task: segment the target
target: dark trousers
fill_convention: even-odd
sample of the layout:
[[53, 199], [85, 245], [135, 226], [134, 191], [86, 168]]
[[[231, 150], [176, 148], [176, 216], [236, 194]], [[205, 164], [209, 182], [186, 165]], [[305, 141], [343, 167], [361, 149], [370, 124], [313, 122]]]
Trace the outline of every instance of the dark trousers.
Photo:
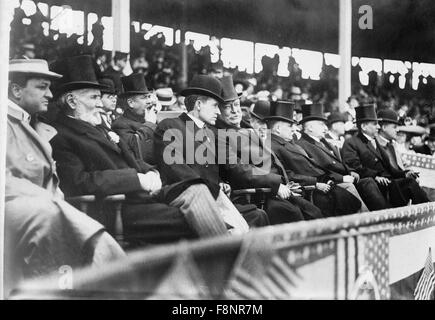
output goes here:
[[412, 204], [416, 204], [429, 202], [428, 196], [425, 192], [419, 185], [415, 179], [411, 178], [402, 178], [398, 179], [392, 179], [391, 183], [386, 187], [380, 187], [384, 194], [388, 194], [390, 203], [392, 207], [397, 207], [404, 206], [408, 204], [409, 200], [412, 200]]
[[234, 204], [237, 209], [243, 217], [247, 222], [250, 228], [256, 228], [265, 226], [270, 225], [270, 222], [267, 213], [263, 210], [258, 208], [253, 204], [248, 204], [244, 205], [240, 204]]
[[379, 188], [376, 182], [373, 178], [363, 178], [355, 185], [361, 197], [367, 206], [370, 211], [382, 210], [391, 207], [383, 194]]
[[301, 221], [306, 220], [321, 218], [323, 217], [320, 209], [313, 204], [301, 197], [292, 197], [287, 200], [283, 200], [275, 198], [268, 199], [266, 206], [266, 211], [269, 217], [270, 223], [271, 225], [277, 224]]

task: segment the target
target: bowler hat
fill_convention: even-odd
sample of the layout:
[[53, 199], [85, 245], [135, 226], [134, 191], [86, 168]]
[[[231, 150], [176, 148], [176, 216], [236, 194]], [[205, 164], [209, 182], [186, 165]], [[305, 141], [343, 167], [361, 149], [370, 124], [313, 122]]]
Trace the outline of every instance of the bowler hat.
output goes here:
[[355, 108], [356, 116], [356, 117], [355, 121], [358, 123], [366, 121], [376, 121], [380, 120], [378, 119], [376, 114], [375, 105], [373, 104], [369, 104], [365, 105], [359, 106]]
[[183, 96], [197, 95], [201, 95], [209, 97], [217, 100], [217, 101], [222, 103], [225, 102], [222, 96], [222, 85], [220, 81], [213, 76], [205, 75], [195, 75], [191, 81], [189, 87], [181, 91], [180, 94]]
[[260, 120], [263, 121], [265, 117], [269, 116], [270, 114], [271, 103], [267, 100], [258, 100], [255, 104], [253, 109], [250, 113], [251, 115]]
[[293, 123], [297, 122], [294, 119], [294, 102], [288, 101], [273, 101], [271, 103], [270, 116], [265, 117], [264, 119], [265, 121], [276, 120]]
[[145, 81], [144, 74], [142, 73], [134, 73], [128, 76], [122, 77], [121, 76], [121, 80], [123, 87], [123, 91], [122, 96], [133, 95], [142, 94], [146, 94], [150, 92], [147, 87]]
[[103, 85], [98, 82], [92, 59], [90, 55], [82, 55], [78, 56], [70, 57], [61, 60], [57, 60], [53, 65], [53, 70], [63, 75], [63, 77], [55, 86], [55, 91], [56, 95], [69, 91], [87, 88], [102, 89], [107, 89], [107, 85]]
[[222, 77], [221, 82], [223, 90], [222, 92], [222, 96], [225, 102], [230, 102], [238, 99], [242, 95], [237, 93], [234, 87], [232, 75], [230, 75]]
[[54, 72], [49, 71], [48, 64], [46, 60], [38, 59], [14, 59], [9, 61], [9, 73], [18, 73], [35, 75], [42, 76], [48, 78], [58, 79], [62, 77], [62, 75]]
[[398, 118], [399, 120], [399, 117], [397, 113], [393, 110], [389, 109], [384, 109], [379, 111], [378, 111], [377, 115], [378, 119], [378, 121], [385, 123], [392, 123], [398, 125], [399, 123]]
[[304, 122], [315, 120], [327, 122], [327, 119], [324, 114], [324, 109], [323, 104], [317, 103], [313, 104], [305, 104], [301, 106], [303, 119], [299, 122], [302, 123], [306, 123]]
[[177, 100], [177, 99], [174, 95], [172, 88], [166, 87], [168, 88], [160, 88], [156, 90], [156, 95], [160, 103], [164, 106], [170, 106], [174, 104]]
[[101, 89], [101, 93], [104, 94], [117, 94], [117, 90], [115, 89], [115, 85], [112, 79], [108, 78], [101, 78], [97, 81], [99, 81], [99, 83], [105, 86], [107, 86], [107, 88]]
[[340, 122], [346, 123], [347, 121], [345, 114], [338, 112], [332, 112], [327, 118], [328, 122], [328, 126], [329, 124], [331, 126], [333, 123]]

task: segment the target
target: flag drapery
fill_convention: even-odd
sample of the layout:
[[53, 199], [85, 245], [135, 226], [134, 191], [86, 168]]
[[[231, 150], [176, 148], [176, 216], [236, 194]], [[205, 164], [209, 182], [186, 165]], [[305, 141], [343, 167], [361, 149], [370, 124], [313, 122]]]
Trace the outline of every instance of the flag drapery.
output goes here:
[[431, 252], [431, 248], [429, 248], [428, 254], [422, 274], [418, 282], [414, 292], [415, 300], [430, 300], [434, 290], [435, 282], [435, 275]]

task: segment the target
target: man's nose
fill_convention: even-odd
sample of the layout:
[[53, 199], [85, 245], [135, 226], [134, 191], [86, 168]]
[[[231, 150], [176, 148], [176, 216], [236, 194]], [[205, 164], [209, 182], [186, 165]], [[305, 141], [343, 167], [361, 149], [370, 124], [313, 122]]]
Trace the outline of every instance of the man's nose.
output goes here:
[[220, 109], [218, 108], [216, 108], [216, 113], [217, 115], [221, 115]]
[[48, 88], [46, 92], [45, 97], [49, 99], [52, 99], [53, 97], [51, 90]]

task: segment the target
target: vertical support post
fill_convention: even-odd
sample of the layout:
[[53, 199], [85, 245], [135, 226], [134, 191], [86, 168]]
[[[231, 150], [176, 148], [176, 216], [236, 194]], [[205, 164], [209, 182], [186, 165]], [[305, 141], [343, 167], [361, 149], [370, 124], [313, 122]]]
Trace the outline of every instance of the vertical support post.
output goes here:
[[181, 57], [181, 76], [180, 83], [182, 87], [186, 87], [187, 86], [188, 78], [188, 66], [187, 47], [185, 41], [185, 34], [186, 30], [183, 24], [180, 29], [180, 37]]
[[0, 151], [0, 300], [4, 299], [4, 249], [5, 221], [5, 199], [4, 195], [5, 191], [6, 145], [7, 123], [7, 110], [8, 100], [7, 96], [8, 80], [8, 67], [4, 67], [9, 65], [9, 50], [10, 24], [13, 12], [10, 1], [0, 1], [0, 65], [4, 66], [0, 70]]
[[119, 51], [127, 53], [131, 52], [130, 51], [130, 0], [112, 0], [112, 7], [113, 29], [113, 51]]
[[351, 94], [351, 59], [352, 37], [352, 0], [339, 0], [339, 53], [340, 57], [339, 80], [339, 105], [341, 106], [345, 103], [347, 99]]
[[88, 14], [89, 12], [88, 7], [86, 2], [85, 2], [83, 11], [84, 17], [84, 26], [83, 37], [83, 41], [84, 47], [88, 47]]

